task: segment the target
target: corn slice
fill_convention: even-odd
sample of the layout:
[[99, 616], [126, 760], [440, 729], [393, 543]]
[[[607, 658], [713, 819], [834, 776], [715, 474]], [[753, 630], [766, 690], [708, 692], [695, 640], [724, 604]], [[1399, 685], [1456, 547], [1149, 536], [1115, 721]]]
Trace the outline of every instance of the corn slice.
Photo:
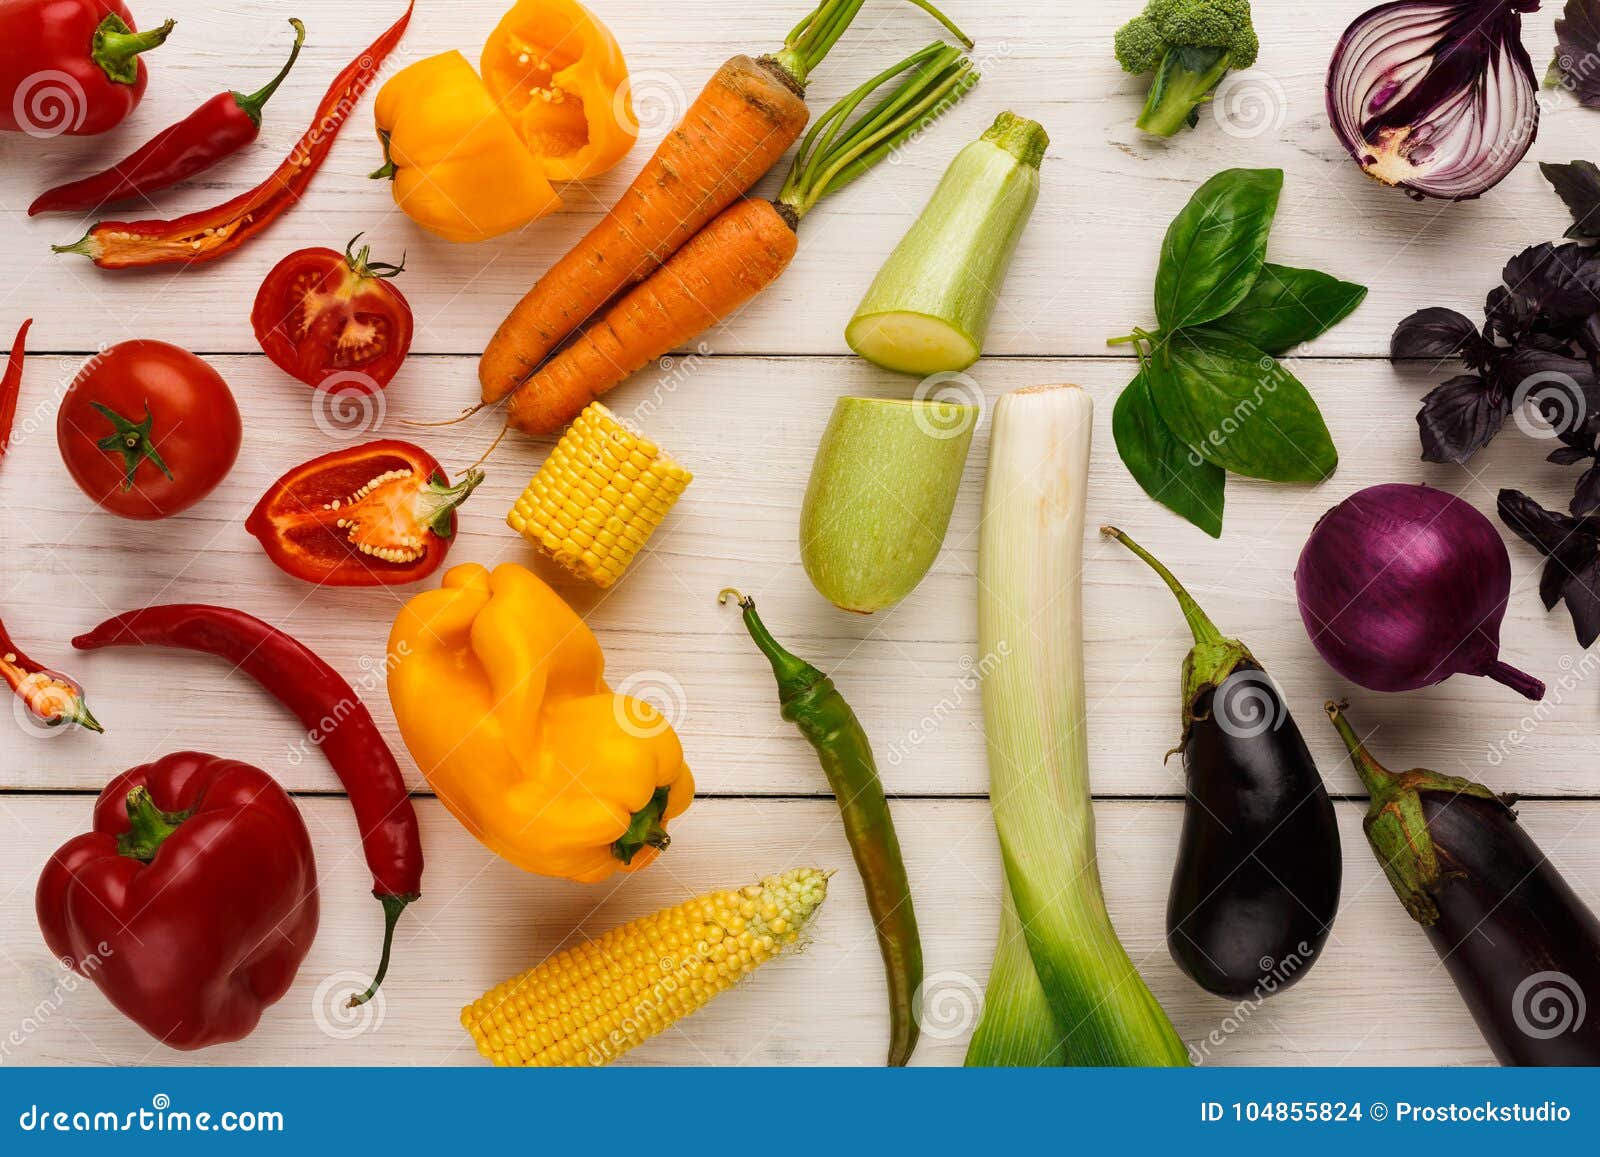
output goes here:
[[509, 526], [574, 574], [607, 589], [617, 582], [691, 482], [693, 476], [647, 438], [628, 429], [603, 405], [594, 401], [576, 418], [507, 517]]
[[809, 868], [791, 870], [739, 889], [717, 891], [613, 929], [597, 939], [560, 952], [542, 964], [498, 986], [462, 1010], [461, 1021], [482, 1055], [501, 1067], [601, 1066], [702, 1008], [709, 1000], [794, 944], [826, 896], [829, 873]]

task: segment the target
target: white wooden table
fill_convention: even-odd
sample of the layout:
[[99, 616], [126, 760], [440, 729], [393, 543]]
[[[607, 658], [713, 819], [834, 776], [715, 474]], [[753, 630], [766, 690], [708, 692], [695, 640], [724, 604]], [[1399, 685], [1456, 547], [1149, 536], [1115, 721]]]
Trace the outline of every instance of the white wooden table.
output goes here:
[[[1039, 210], [1016, 262], [978, 379], [989, 396], [1041, 382], [1081, 382], [1099, 403], [1090, 525], [1113, 519], [1168, 560], [1225, 630], [1247, 639], [1284, 687], [1338, 803], [1347, 856], [1343, 909], [1325, 958], [1298, 987], [1243, 1015], [1188, 983], [1165, 953], [1162, 915], [1181, 812], [1182, 768], [1161, 758], [1178, 734], [1177, 670], [1188, 643], [1170, 596], [1121, 548], [1092, 542], [1085, 570], [1092, 749], [1102, 870], [1115, 924], [1181, 1033], [1221, 1064], [1478, 1064], [1491, 1060], [1432, 951], [1386, 887], [1360, 834], [1361, 789], [1318, 710], [1325, 697], [1346, 694], [1384, 761], [1469, 775], [1526, 797], [1524, 821], [1590, 904], [1600, 906], [1600, 781], [1593, 672], [1563, 612], [1543, 613], [1532, 551], [1512, 543], [1516, 587], [1504, 632], [1507, 659], [1553, 683], [1547, 719], [1497, 685], [1467, 678], [1402, 698], [1353, 693], [1315, 657], [1295, 612], [1291, 574], [1316, 515], [1353, 491], [1388, 479], [1433, 483], [1488, 511], [1501, 484], [1563, 505], [1570, 474], [1541, 462], [1545, 447], [1510, 433], [1466, 470], [1420, 464], [1413, 416], [1428, 377], [1391, 368], [1384, 356], [1395, 321], [1425, 304], [1477, 311], [1510, 254], [1563, 232], [1566, 213], [1529, 161], [1482, 202], [1419, 205], [1364, 180], [1324, 122], [1322, 79], [1336, 37], [1366, 0], [1257, 0], [1262, 61], [1229, 92], [1228, 114], [1164, 144], [1133, 129], [1144, 87], [1111, 59], [1111, 35], [1140, 3], [948, 2], [978, 40], [984, 85], [897, 164], [857, 183], [814, 215], [797, 265], [772, 291], [676, 366], [645, 373], [614, 395], [624, 409], [661, 395], [647, 426], [698, 478], [623, 585], [606, 597], [545, 570], [600, 634], [614, 681], [630, 675], [683, 689], [676, 720], [702, 792], [660, 864], [622, 884], [587, 887], [529, 876], [492, 857], [435, 803], [401, 747], [381, 688], [366, 699], [415, 781], [428, 861], [424, 899], [404, 917], [383, 1001], [352, 1022], [332, 1008], [373, 960], [381, 929], [349, 807], [320, 759], [291, 760], [297, 726], [257, 687], [201, 657], [156, 651], [71, 655], [67, 639], [111, 613], [155, 602], [222, 601], [261, 615], [309, 643], [355, 682], [372, 670], [405, 590], [316, 591], [274, 570], [241, 524], [265, 485], [290, 465], [331, 448], [305, 391], [262, 358], [248, 328], [252, 295], [271, 264], [301, 245], [340, 246], [363, 230], [383, 258], [410, 253], [402, 285], [418, 316], [416, 348], [372, 428], [414, 438], [400, 420], [447, 417], [476, 398], [475, 357], [512, 302], [623, 187], [685, 102], [724, 56], [772, 49], [808, 0], [731, 7], [712, 0], [596, 0], [639, 77], [646, 139], [616, 172], [568, 194], [569, 210], [496, 242], [461, 248], [426, 237], [393, 208], [387, 187], [364, 179], [379, 159], [365, 108], [345, 132], [303, 206], [231, 259], [190, 270], [110, 275], [48, 249], [78, 236], [77, 221], [24, 215], [38, 188], [98, 167], [224, 87], [252, 88], [279, 62], [291, 13], [309, 20], [306, 55], [270, 108], [260, 147], [165, 202], [182, 211], [215, 203], [255, 182], [297, 138], [330, 77], [400, 14], [402, 0], [343, 0], [302, 9], [260, 1], [138, 0], [139, 18], [179, 17], [142, 109], [109, 139], [0, 140], [0, 330], [36, 317], [15, 443], [0, 478], [0, 608], [23, 647], [84, 679], [108, 734], [0, 735], [0, 1063], [480, 1064], [456, 1019], [461, 1004], [565, 942], [699, 892], [802, 863], [843, 868], [807, 949], [630, 1057], [630, 1064], [880, 1064], [888, 1032], [881, 967], [831, 798], [809, 749], [777, 716], [771, 676], [716, 592], [731, 583], [757, 595], [772, 630], [835, 676], [875, 738], [910, 867], [940, 1019], [925, 1031], [917, 1063], [959, 1064], [995, 942], [999, 881], [977, 697], [963, 676], [976, 655], [974, 549], [988, 430], [980, 430], [944, 554], [904, 605], [869, 619], [836, 612], [811, 590], [796, 556], [797, 515], [814, 448], [838, 395], [906, 396], [915, 384], [852, 359], [841, 336], [856, 299], [956, 151], [1005, 107], [1039, 118], [1053, 134]], [[317, 844], [324, 909], [321, 933], [294, 989], [248, 1041], [190, 1058], [158, 1047], [48, 955], [33, 920], [32, 886], [50, 850], [88, 825], [92, 797], [116, 771], [183, 747], [210, 750], [266, 767], [297, 795]], [[1271, 255], [1371, 285], [1366, 305], [1294, 363], [1322, 405], [1343, 456], [1338, 475], [1316, 488], [1231, 483], [1225, 537], [1217, 544], [1146, 499], [1115, 457], [1108, 417], [1131, 366], [1103, 342], [1151, 319], [1151, 280], [1163, 228], [1201, 180], [1229, 165], [1282, 167], [1288, 176]], [[248, 423], [241, 463], [209, 501], [166, 524], [127, 524], [93, 508], [65, 476], [53, 439], [55, 404], [86, 355], [135, 336], [177, 342], [210, 359], [235, 390]], [[452, 561], [535, 561], [501, 520], [550, 443], [507, 443], [466, 511]], [[875, 0], [812, 85], [815, 109], [934, 34], [911, 6]], [[474, 59], [505, 0], [421, 0], [399, 62], [456, 47]], [[1557, 101], [1531, 157], [1562, 161], [1596, 154], [1600, 115]], [[498, 416], [422, 438], [451, 469], [477, 457]], [[1550, 12], [1528, 19], [1529, 46], [1541, 69], [1554, 43]]]

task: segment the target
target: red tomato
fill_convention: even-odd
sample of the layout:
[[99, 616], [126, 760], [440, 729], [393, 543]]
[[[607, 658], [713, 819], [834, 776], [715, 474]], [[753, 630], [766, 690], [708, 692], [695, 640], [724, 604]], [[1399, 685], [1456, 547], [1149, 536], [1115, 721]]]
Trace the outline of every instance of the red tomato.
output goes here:
[[274, 563], [287, 574], [311, 583], [335, 586], [399, 585], [418, 581], [433, 573], [443, 563], [456, 529], [456, 511], [485, 478], [481, 470], [471, 469], [452, 487], [435, 459], [419, 447], [403, 441], [385, 440], [334, 451], [296, 467], [273, 484], [247, 519], [246, 530], [256, 537]]
[[384, 388], [391, 382], [409, 352], [413, 334], [413, 316], [405, 298], [389, 281], [405, 267], [369, 261], [370, 246], [354, 253], [359, 234], [343, 254], [320, 247], [292, 252], [271, 271], [259, 290], [251, 316], [256, 338], [270, 359], [287, 373], [313, 387], [371, 392]]
[[58, 446], [70, 474], [86, 495], [110, 512], [129, 519], [153, 520], [179, 513], [204, 498], [227, 476], [238, 457], [242, 439], [241, 417], [231, 391], [214, 369], [186, 350], [161, 342], [136, 339], [113, 347], [91, 360], [70, 385], [57, 415]]

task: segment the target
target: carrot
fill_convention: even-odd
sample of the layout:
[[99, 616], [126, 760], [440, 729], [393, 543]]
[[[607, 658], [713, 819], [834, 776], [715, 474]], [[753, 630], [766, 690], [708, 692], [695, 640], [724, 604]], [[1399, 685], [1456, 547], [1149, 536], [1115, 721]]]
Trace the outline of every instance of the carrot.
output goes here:
[[[809, 117], [804, 101], [806, 81], [851, 23], [866, 0], [824, 0], [790, 33], [780, 54], [755, 59], [737, 55], [720, 68], [618, 202], [578, 244], [545, 273], [500, 326], [481, 359], [479, 373], [483, 404], [496, 403], [526, 382], [555, 349], [622, 290], [652, 274], [719, 213], [750, 189], [802, 135]], [[911, 0], [934, 15], [970, 46], [970, 41], [926, 0]]]
[[[732, 315], [786, 271], [798, 248], [797, 223], [827, 194], [854, 180], [908, 137], [922, 130], [977, 83], [977, 73], [955, 47], [935, 43], [868, 82], [834, 107], [807, 135], [777, 201], [746, 200], [726, 209], [515, 391], [508, 412], [508, 426], [536, 435], [555, 433], [598, 397], [650, 363]], [[845, 121], [874, 90], [908, 70], [914, 75], [848, 129]]]
[[737, 310], [785, 272], [799, 246], [795, 230], [770, 201], [746, 200], [726, 210], [678, 250], [659, 271], [629, 292], [601, 321], [531, 377], [511, 398], [507, 422], [517, 429], [536, 435], [559, 431], [594, 399]]

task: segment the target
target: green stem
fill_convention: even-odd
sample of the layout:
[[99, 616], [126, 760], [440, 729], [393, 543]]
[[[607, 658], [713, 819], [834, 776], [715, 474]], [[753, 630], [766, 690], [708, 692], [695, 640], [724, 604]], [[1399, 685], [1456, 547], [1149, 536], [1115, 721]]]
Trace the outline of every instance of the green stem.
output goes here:
[[1101, 533], [1119, 542], [1147, 564], [1166, 584], [1177, 599], [1197, 645], [1221, 645], [1227, 641], [1203, 610], [1169, 570], [1157, 559], [1116, 527], [1106, 526], [1101, 528]]
[[1037, 122], [1008, 111], [999, 114], [991, 127], [983, 133], [980, 139], [991, 143], [1009, 153], [1020, 163], [1036, 170], [1040, 168], [1050, 142], [1047, 131]]
[[376, 180], [386, 179], [393, 180], [398, 172], [398, 166], [393, 160], [390, 153], [390, 134], [380, 130], [379, 134], [384, 156], [384, 164], [378, 169], [369, 175], [369, 179]]
[[1331, 700], [1325, 703], [1325, 711], [1349, 752], [1355, 770], [1375, 803], [1391, 799], [1397, 791], [1400, 777], [1386, 769], [1372, 757], [1342, 711], [1345, 705]]
[[113, 83], [132, 85], [138, 81], [139, 54], [163, 45], [175, 27], [175, 21], [169, 19], [160, 27], [136, 34], [121, 17], [113, 13], [106, 16], [96, 29], [91, 40], [90, 57]]
[[[798, 219], [803, 218], [824, 196], [843, 188], [890, 153], [894, 148], [925, 128], [965, 94], [978, 81], [978, 73], [956, 47], [934, 42], [876, 76], [839, 101], [812, 127], [801, 144], [777, 201]], [[854, 123], [846, 125], [851, 115], [878, 89], [909, 71], [913, 75]]]
[[261, 125], [263, 108], [279, 88], [295, 64], [303, 46], [306, 32], [304, 24], [299, 19], [289, 18], [290, 22], [296, 33], [295, 41], [289, 58], [277, 75], [265, 86], [253, 94], [246, 95], [236, 92], [232, 94], [239, 107], [257, 127]]
[[480, 469], [472, 468], [453, 486], [447, 486], [441, 477], [435, 476], [422, 491], [418, 499], [418, 521], [429, 528], [434, 534], [442, 538], [449, 538], [453, 532], [450, 523], [451, 517], [484, 480], [486, 474]]
[[660, 787], [654, 792], [650, 801], [631, 817], [629, 829], [612, 846], [613, 855], [625, 865], [631, 865], [633, 858], [647, 846], [664, 852], [670, 846], [670, 837], [664, 825], [664, 816], [670, 797], [670, 787]]
[[390, 964], [394, 937], [398, 919], [405, 908], [418, 896], [377, 895], [385, 911], [385, 931], [381, 959], [375, 976], [366, 992], [351, 997], [348, 1006], [352, 1008], [365, 1004], [374, 997], [385, 979]]
[[131, 789], [126, 798], [125, 805], [131, 829], [118, 837], [118, 853], [149, 865], [153, 861], [162, 844], [177, 831], [179, 825], [188, 818], [189, 813], [166, 813], [157, 808], [147, 787], [141, 786]]
[[137, 425], [100, 402], [91, 402], [92, 407], [112, 424], [114, 432], [96, 443], [97, 448], [122, 455], [124, 470], [124, 491], [133, 488], [139, 466], [148, 460], [170, 481], [174, 475], [157, 449], [151, 435], [153, 428], [153, 416], [147, 401], [144, 419]]
[[779, 688], [780, 703], [785, 704], [808, 691], [822, 678], [821, 673], [811, 664], [795, 656], [774, 639], [757, 613], [754, 600], [729, 587], [720, 593], [718, 602], [725, 605], [732, 597], [742, 610], [745, 627], [758, 648], [769, 661]]

